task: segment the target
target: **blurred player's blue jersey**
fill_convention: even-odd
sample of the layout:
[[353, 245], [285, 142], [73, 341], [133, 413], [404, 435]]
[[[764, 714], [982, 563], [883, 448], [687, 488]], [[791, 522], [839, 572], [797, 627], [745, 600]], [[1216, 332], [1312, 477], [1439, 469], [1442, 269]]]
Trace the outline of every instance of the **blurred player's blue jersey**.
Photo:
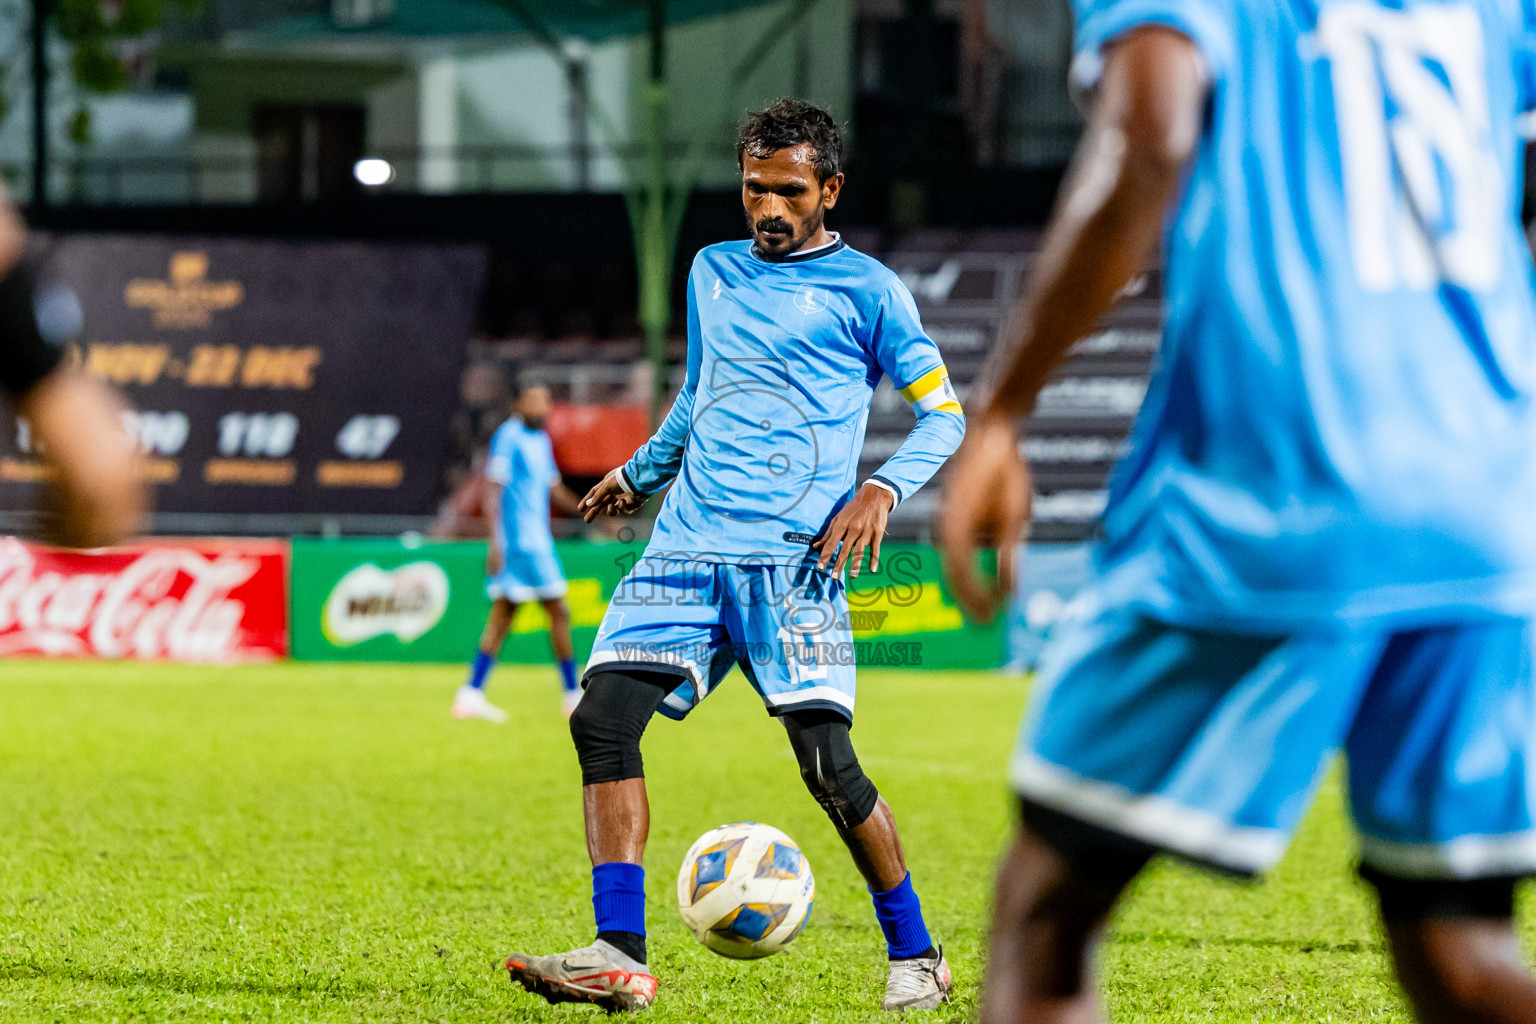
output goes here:
[[924, 334], [910, 293], [890, 269], [841, 243], [774, 263], [754, 255], [749, 241], [711, 245], [696, 256], [688, 283], [688, 361], [686, 382], [660, 431], [622, 468], [626, 485], [648, 495], [677, 478], [658, 516], [649, 552], [706, 561], [731, 562], [748, 556], [783, 564], [805, 557], [811, 539], [853, 495], [872, 394], [882, 376], [889, 376], [919, 415], [911, 436], [874, 477], [903, 501], [924, 484], [958, 445], [964, 430], [963, 417], [936, 345]]
[[1137, 25], [1167, 24], [1196, 42], [1212, 86], [1207, 127], [1165, 242], [1167, 325], [1160, 363], [1125, 460], [1113, 479], [1101, 555], [1100, 597], [1183, 625], [1278, 631], [1324, 622], [1402, 626], [1536, 610], [1536, 318], [1530, 252], [1519, 221], [1523, 176], [1519, 122], [1536, 103], [1532, 0], [1379, 3], [1354, 0], [1078, 0], [1077, 83], [1092, 87], [1107, 43]]
[[1516, 125], [1536, 97], [1529, 0], [1466, 0], [1457, 3], [1266, 0], [1078, 0], [1080, 65], [1088, 85], [1107, 45], [1137, 26], [1168, 25], [1195, 41], [1210, 74], [1209, 122], [1166, 244], [1168, 323], [1161, 365], [1111, 495], [1099, 580], [1071, 604], [1044, 658], [1011, 774], [1029, 815], [1034, 804], [1228, 871], [1262, 872], [1280, 856], [1333, 752], [1347, 752], [1350, 802], [1365, 866], [1400, 879], [1496, 877], [1536, 872], [1532, 618], [1536, 601], [1536, 328], [1530, 255], [1518, 219], [1522, 174]]
[[485, 469], [486, 478], [501, 487], [501, 530], [492, 540], [503, 554], [503, 571], [488, 582], [488, 594], [517, 602], [563, 596], [567, 585], [555, 554], [550, 522], [550, 491], [561, 479], [547, 432], [530, 428], [519, 418], [513, 417], [501, 425], [493, 436]]

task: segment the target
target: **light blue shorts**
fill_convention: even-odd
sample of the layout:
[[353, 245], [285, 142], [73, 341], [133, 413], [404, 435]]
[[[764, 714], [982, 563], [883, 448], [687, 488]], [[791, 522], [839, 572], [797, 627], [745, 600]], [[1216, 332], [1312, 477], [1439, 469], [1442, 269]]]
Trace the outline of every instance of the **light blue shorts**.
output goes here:
[[647, 558], [641, 560], [616, 588], [597, 634], [583, 679], [599, 671], [625, 668], [671, 672], [684, 681], [666, 697], [660, 711], [679, 720], [700, 703], [737, 664], [774, 716], [789, 710], [823, 708], [839, 712], [851, 721], [855, 702], [855, 653], [844, 584], [809, 562], [793, 566], [732, 564]]
[[1063, 623], [1045, 655], [1010, 776], [1017, 793], [1030, 801], [1200, 863], [1243, 874], [1259, 873], [1278, 861], [1310, 801], [1322, 771], [1341, 749], [1346, 756], [1349, 799], [1366, 865], [1395, 877], [1440, 879], [1536, 873], [1536, 714], [1533, 710], [1533, 628], [1527, 620], [1496, 619], [1400, 632], [1354, 632], [1269, 637], [1198, 631], [1172, 626], [1127, 610], [1094, 610], [1086, 604]]
[[552, 549], [525, 551], [512, 547], [505, 547], [503, 571], [487, 580], [487, 596], [492, 599], [504, 599], [514, 603], [557, 599], [566, 596], [568, 586], [560, 564]]

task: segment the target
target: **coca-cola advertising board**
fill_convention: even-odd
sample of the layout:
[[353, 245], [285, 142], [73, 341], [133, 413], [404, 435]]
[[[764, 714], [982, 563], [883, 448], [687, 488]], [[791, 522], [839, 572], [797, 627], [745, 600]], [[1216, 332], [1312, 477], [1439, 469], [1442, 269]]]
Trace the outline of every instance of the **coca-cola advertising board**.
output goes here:
[[286, 592], [288, 543], [280, 541], [170, 540], [96, 551], [72, 551], [38, 546], [10, 537], [0, 537], [0, 657], [37, 656], [209, 662], [269, 660], [287, 655], [289, 634]]

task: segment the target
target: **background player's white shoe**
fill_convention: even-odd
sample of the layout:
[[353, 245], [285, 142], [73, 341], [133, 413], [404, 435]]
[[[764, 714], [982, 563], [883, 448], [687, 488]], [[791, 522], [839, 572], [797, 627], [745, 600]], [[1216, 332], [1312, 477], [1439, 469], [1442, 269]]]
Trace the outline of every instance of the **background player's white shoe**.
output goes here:
[[952, 977], [950, 967], [940, 948], [936, 957], [893, 961], [890, 965], [886, 992], [881, 1008], [886, 1011], [924, 1010], [935, 1009], [948, 1000], [952, 985]]
[[584, 691], [578, 688], [577, 690], [564, 692], [562, 698], [562, 712], [566, 718], [570, 718], [573, 713], [580, 702]]
[[507, 721], [508, 712], [490, 703], [482, 690], [464, 684], [457, 692], [452, 707], [453, 717], [460, 719], [481, 719], [499, 724]]
[[655, 999], [658, 981], [649, 974], [647, 966], [637, 962], [609, 943], [598, 939], [593, 945], [561, 954], [540, 957], [514, 952], [507, 957], [506, 966], [512, 980], [551, 1003], [580, 1002], [595, 1004], [611, 1011], [637, 1011], [649, 1007]]

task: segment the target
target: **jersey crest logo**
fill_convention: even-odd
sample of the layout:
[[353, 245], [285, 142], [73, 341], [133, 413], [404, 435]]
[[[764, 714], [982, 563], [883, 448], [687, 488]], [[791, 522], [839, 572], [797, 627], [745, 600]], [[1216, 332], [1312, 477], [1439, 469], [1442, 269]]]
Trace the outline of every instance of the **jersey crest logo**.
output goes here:
[[794, 300], [795, 304], [804, 314], [808, 315], [827, 309], [827, 297], [824, 291], [806, 286], [802, 286], [797, 293]]

